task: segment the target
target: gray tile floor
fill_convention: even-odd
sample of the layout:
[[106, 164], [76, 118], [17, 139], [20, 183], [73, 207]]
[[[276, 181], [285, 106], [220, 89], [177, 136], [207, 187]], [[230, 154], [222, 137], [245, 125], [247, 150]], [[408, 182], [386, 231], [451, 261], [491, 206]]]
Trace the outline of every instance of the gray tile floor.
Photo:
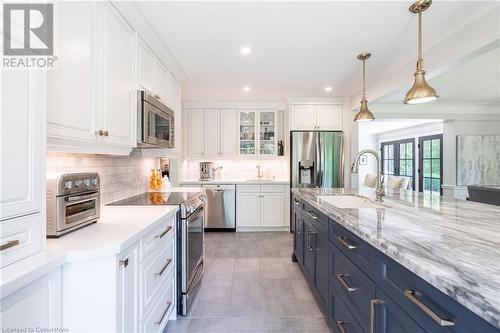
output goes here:
[[188, 317], [180, 317], [175, 321], [170, 321], [165, 333], [212, 333], [244, 332], [249, 333], [287, 333], [291, 332], [312, 333], [331, 333], [309, 288], [296, 263], [291, 262], [290, 255], [292, 247], [292, 235], [287, 232], [259, 233], [206, 233], [205, 251], [207, 266], [201, 287]]

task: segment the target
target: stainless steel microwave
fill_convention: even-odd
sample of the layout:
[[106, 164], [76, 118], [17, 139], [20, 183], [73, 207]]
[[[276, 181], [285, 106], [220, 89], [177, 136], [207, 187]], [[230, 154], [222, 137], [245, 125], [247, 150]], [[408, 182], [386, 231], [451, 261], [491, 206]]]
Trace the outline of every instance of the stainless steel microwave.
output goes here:
[[174, 112], [169, 108], [158, 98], [145, 91], [138, 91], [138, 143], [140, 147], [154, 147], [175, 148], [175, 143], [174, 138], [175, 134], [174, 117]]

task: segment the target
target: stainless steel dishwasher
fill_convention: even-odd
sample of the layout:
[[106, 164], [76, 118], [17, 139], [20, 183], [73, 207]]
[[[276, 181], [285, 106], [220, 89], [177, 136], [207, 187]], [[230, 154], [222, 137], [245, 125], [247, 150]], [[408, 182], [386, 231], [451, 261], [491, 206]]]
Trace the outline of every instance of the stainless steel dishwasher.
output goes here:
[[236, 211], [236, 185], [201, 185], [206, 191], [206, 204], [205, 202], [206, 209], [205, 230], [210, 231], [236, 231], [236, 217], [235, 219]]

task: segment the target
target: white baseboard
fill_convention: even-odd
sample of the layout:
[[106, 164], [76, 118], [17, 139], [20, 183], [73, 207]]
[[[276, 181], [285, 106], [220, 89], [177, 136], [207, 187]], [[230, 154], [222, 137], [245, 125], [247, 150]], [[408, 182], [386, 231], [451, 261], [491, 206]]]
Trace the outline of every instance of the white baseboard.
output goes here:
[[238, 232], [278, 232], [289, 231], [289, 227], [288, 226], [276, 227], [267, 227], [258, 226], [254, 227], [237, 227], [236, 230]]

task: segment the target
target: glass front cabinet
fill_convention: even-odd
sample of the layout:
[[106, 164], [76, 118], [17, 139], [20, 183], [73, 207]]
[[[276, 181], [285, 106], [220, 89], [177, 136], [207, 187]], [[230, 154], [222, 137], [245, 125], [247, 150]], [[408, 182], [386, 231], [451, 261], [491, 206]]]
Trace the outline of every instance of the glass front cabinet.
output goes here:
[[276, 116], [276, 111], [260, 110], [261, 111], [251, 110], [239, 110], [239, 155], [256, 155], [273, 156], [277, 155]]

